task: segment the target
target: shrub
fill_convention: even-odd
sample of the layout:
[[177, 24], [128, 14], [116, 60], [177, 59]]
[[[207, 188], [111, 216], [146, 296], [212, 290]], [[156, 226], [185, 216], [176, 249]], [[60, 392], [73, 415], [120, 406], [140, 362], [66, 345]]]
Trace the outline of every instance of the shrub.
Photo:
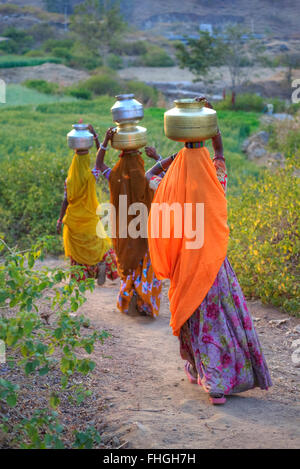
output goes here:
[[147, 53], [143, 55], [139, 58], [138, 63], [145, 66], [154, 67], [169, 67], [174, 65], [174, 61], [173, 60], [164, 49], [162, 49], [156, 46], [150, 46]]
[[275, 305], [294, 315], [299, 314], [299, 306], [300, 290], [297, 278], [300, 244], [299, 231], [300, 187], [297, 179], [293, 174], [293, 166], [286, 166], [288, 168], [271, 173], [267, 169], [259, 179], [249, 178], [239, 197], [229, 197], [229, 218], [231, 231], [229, 252], [236, 272], [245, 294], [249, 297], [260, 298], [263, 302]]
[[35, 42], [41, 43], [55, 36], [56, 33], [52, 26], [51, 26], [47, 23], [38, 23], [33, 26], [28, 30], [28, 34], [34, 38]]
[[59, 85], [55, 83], [48, 82], [44, 80], [34, 79], [30, 79], [32, 80], [26, 80], [23, 84], [28, 88], [35, 89], [35, 90], [45, 94], [55, 94], [57, 93], [59, 89]]
[[97, 67], [101, 66], [103, 62], [102, 61], [101, 57], [93, 55], [89, 53], [84, 53], [80, 54], [73, 54], [67, 62], [67, 65], [71, 67], [80, 69], [93, 70]]
[[246, 93], [248, 94], [238, 94], [236, 97], [236, 101], [234, 107], [232, 104], [230, 95], [227, 95], [225, 100], [215, 103], [215, 110], [229, 110], [244, 111], [248, 111], [263, 112], [265, 105], [265, 99], [258, 95], [254, 94]]
[[129, 81], [125, 83], [125, 91], [129, 93], [134, 93], [136, 98], [145, 104], [152, 105], [150, 106], [154, 106], [157, 104], [158, 96], [158, 92], [156, 88], [149, 86], [142, 82], [134, 81]]
[[122, 69], [123, 67], [123, 62], [122, 58], [114, 54], [109, 54], [107, 57], [107, 64], [111, 69], [115, 70]]
[[[79, 386], [73, 378], [74, 373], [83, 378], [95, 369], [95, 363], [87, 356], [92, 354], [97, 342], [103, 342], [109, 335], [104, 331], [92, 331], [88, 334], [84, 328], [89, 322], [82, 316], [69, 314], [75, 311], [86, 301], [85, 292], [94, 288], [94, 281], [77, 281], [69, 279], [71, 271], [61, 268], [50, 269], [44, 266], [42, 270], [38, 270], [35, 265], [36, 261], [43, 258], [40, 247], [36, 247], [24, 254], [11, 249], [3, 251], [4, 242], [0, 239], [0, 250], [4, 256], [0, 265], [0, 306], [3, 313], [0, 317], [0, 339], [6, 346], [6, 360], [10, 368], [5, 374], [6, 379], [0, 378], [0, 408], [16, 418], [8, 419], [2, 414], [0, 429], [12, 440], [10, 444], [19, 448], [64, 448], [65, 428], [59, 422], [57, 413], [50, 410], [60, 407], [62, 397], [67, 393], [69, 399], [68, 406], [79, 404], [93, 393], [85, 386]], [[54, 378], [58, 384], [48, 393], [48, 409], [42, 401], [33, 402], [29, 393], [22, 394], [21, 386], [32, 385], [32, 379], [42, 383]], [[87, 448], [100, 441], [100, 436], [93, 427], [88, 427], [86, 432], [75, 432], [74, 447]], [[26, 417], [18, 410], [27, 406]], [[76, 269], [80, 279], [80, 269]], [[85, 356], [79, 356], [83, 351]]]
[[65, 47], [56, 47], [52, 49], [52, 52], [53, 56], [58, 57], [64, 59], [71, 59], [72, 55], [69, 49]]
[[74, 41], [71, 39], [55, 39], [51, 38], [44, 42], [43, 47], [43, 49], [47, 52], [52, 52], [53, 49], [58, 48], [64, 48], [70, 50], [74, 44]]
[[76, 98], [81, 99], [90, 100], [92, 97], [92, 93], [90, 90], [86, 89], [83, 87], [72, 87], [67, 90], [67, 94]]
[[93, 76], [84, 83], [84, 87], [96, 95], [102, 95], [107, 94], [111, 96], [114, 96], [120, 92], [121, 87], [119, 81], [113, 78], [109, 75], [102, 74], [104, 75]]
[[147, 53], [147, 44], [145, 41], [141, 41], [127, 42], [118, 41], [117, 43], [113, 44], [111, 49], [112, 49], [115, 54], [131, 56], [143, 55]]
[[30, 46], [31, 46], [33, 42], [33, 38], [29, 35], [27, 31], [25, 31], [12, 27], [10, 27], [4, 31], [4, 36], [10, 38], [8, 41], [4, 41], [0, 42], [0, 50], [6, 53], [15, 54], [22, 54], [27, 51]]

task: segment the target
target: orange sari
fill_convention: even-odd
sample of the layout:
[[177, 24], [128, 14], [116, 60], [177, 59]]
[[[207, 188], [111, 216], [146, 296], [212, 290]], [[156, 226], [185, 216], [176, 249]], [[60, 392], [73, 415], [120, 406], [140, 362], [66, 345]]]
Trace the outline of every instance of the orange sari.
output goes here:
[[[170, 324], [174, 335], [179, 336], [181, 326], [187, 321], [204, 299], [211, 287], [226, 256], [227, 250], [229, 231], [227, 223], [227, 204], [224, 191], [217, 177], [215, 168], [206, 147], [193, 149], [183, 148], [178, 154], [156, 192], [152, 205], [148, 223], [148, 240], [152, 265], [158, 279], [170, 278], [171, 283], [169, 293], [171, 316]], [[154, 234], [153, 227], [158, 219], [153, 203], [162, 207], [164, 203], [170, 205], [174, 203], [180, 206], [183, 215], [185, 204], [192, 204], [193, 209], [189, 218], [182, 216], [181, 220], [171, 214], [170, 221], [170, 237], [162, 237], [162, 226], [159, 227], [158, 236]], [[193, 229], [197, 228], [196, 203], [204, 205], [204, 226], [199, 227], [204, 231], [204, 243], [200, 248], [190, 249], [190, 244], [193, 240], [185, 231], [184, 220], [186, 219]], [[176, 237], [177, 230], [181, 228], [182, 236]]]

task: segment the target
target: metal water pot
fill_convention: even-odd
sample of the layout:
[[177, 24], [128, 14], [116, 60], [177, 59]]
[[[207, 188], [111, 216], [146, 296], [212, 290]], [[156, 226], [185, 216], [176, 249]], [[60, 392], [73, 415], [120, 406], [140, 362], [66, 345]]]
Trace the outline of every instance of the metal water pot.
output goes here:
[[122, 94], [116, 96], [117, 101], [111, 109], [112, 114], [113, 116], [113, 120], [117, 123], [130, 122], [135, 121], [139, 121], [143, 119], [144, 115], [143, 105], [138, 101], [134, 98], [134, 94]]
[[204, 103], [195, 101], [194, 99], [182, 99], [174, 101], [175, 107], [164, 113], [164, 126], [165, 134], [169, 139], [181, 142], [196, 142], [209, 139], [216, 135], [218, 131], [217, 114], [215, 110], [205, 107]]
[[113, 148], [120, 150], [126, 151], [137, 150], [143, 147], [147, 144], [147, 129], [143, 127], [136, 125], [136, 122], [129, 122], [125, 123], [119, 123], [117, 127], [117, 132], [113, 136], [111, 144]]
[[73, 130], [67, 134], [67, 139], [68, 145], [71, 149], [78, 150], [86, 150], [90, 149], [93, 145], [94, 141], [93, 136], [88, 129], [88, 125], [86, 124], [74, 124], [73, 126], [72, 124]]

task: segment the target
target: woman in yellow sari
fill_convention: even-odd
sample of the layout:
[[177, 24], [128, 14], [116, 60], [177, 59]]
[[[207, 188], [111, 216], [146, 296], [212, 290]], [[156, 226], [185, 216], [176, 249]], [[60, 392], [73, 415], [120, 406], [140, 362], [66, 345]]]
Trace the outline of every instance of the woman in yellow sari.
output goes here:
[[[96, 182], [100, 172], [95, 168], [90, 170], [90, 155], [88, 150], [77, 150], [70, 166], [65, 184], [65, 194], [61, 210], [60, 216], [57, 222], [57, 231], [60, 235], [62, 223], [64, 224], [63, 236], [65, 253], [66, 257], [70, 258], [72, 266], [79, 265], [84, 267], [82, 279], [90, 277], [98, 279], [98, 284], [101, 285], [105, 282], [105, 276], [113, 280], [118, 276], [117, 271], [115, 254], [112, 248], [111, 240], [106, 236], [103, 226], [96, 212], [99, 205], [96, 193]], [[97, 148], [100, 147], [97, 136], [92, 126], [89, 126], [89, 130], [93, 133]]]

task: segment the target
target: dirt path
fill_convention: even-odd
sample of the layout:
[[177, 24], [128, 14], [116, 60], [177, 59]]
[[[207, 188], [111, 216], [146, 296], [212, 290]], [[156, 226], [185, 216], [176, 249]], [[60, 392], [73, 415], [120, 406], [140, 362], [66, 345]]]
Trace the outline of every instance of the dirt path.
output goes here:
[[300, 336], [294, 329], [300, 320], [292, 319], [279, 326], [269, 324], [269, 320], [287, 318], [273, 308], [263, 307], [259, 302], [250, 302], [249, 306], [255, 322], [271, 372], [274, 385], [271, 390], [267, 392], [257, 389], [229, 398], [225, 406], [215, 407], [209, 405], [207, 396], [198, 386], [189, 384], [183, 372], [183, 362], [179, 355], [178, 339], [172, 335], [169, 325], [169, 313], [167, 296], [168, 284], [164, 285], [162, 306], [159, 318], [155, 320], [143, 317], [127, 317], [118, 312], [115, 306], [119, 282], [108, 282], [102, 287], [98, 287], [89, 297], [82, 310], [91, 320], [92, 327], [108, 330], [113, 336], [102, 346], [98, 345], [95, 357], [97, 364], [96, 372], [99, 385], [98, 390], [105, 402], [105, 414], [106, 426], [103, 441], [109, 441], [114, 437], [117, 444], [132, 448], [297, 448], [300, 442], [298, 397], [300, 369], [293, 366], [291, 359], [292, 350], [291, 343]]

